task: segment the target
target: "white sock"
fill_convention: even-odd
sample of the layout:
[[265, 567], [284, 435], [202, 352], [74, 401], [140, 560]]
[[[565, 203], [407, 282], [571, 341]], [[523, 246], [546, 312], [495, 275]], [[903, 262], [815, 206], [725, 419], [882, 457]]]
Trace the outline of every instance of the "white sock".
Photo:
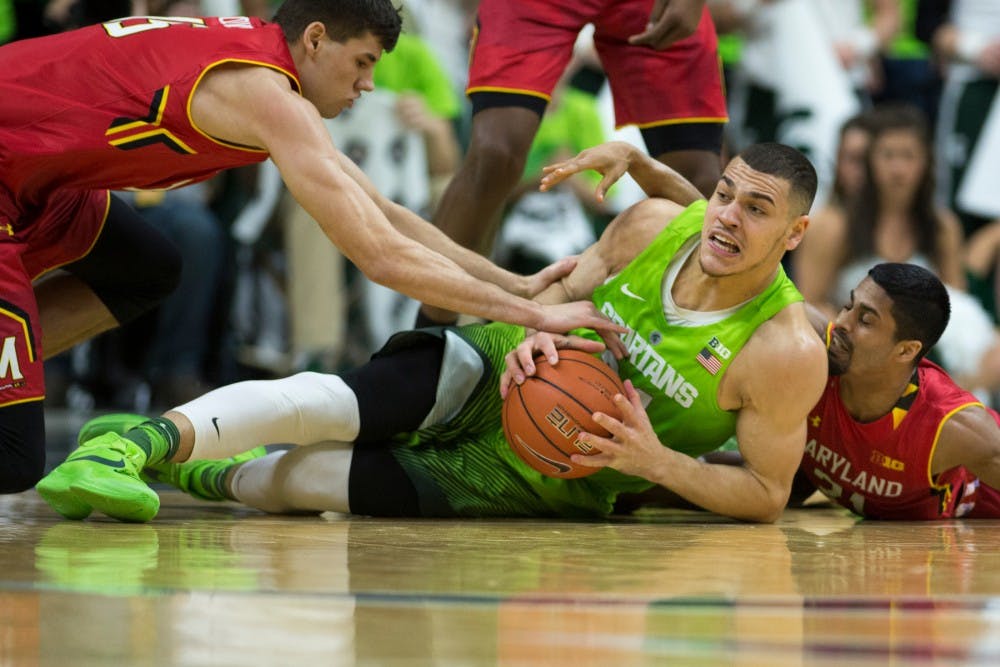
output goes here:
[[309, 446], [274, 452], [262, 458], [250, 460], [239, 467], [234, 474], [231, 484], [231, 493], [239, 501], [249, 506], [271, 513], [284, 513], [308, 511], [349, 513], [348, 482], [353, 450], [350, 444], [338, 442], [326, 442]]
[[193, 450], [189, 460], [226, 458], [260, 445], [279, 444], [308, 445], [325, 441], [352, 442], [358, 434], [360, 418], [356, 395], [337, 375], [304, 372], [281, 380], [240, 382], [217, 389], [174, 409], [187, 417], [194, 426], [195, 436]]

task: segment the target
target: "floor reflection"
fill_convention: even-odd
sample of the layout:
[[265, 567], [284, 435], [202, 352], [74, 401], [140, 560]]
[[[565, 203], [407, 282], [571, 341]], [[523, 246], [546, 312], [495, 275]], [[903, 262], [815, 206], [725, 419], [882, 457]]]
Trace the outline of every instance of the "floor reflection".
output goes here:
[[389, 521], [328, 515], [317, 517], [271, 517], [228, 504], [208, 504], [165, 493], [162, 515], [150, 524], [130, 525], [107, 521], [61, 522], [31, 493], [0, 498], [0, 665], [161, 664], [165, 665], [278, 664], [307, 661], [333, 665], [440, 664], [512, 664], [637, 665], [665, 661], [683, 664], [998, 664], [1000, 652], [1000, 522], [902, 524], [859, 522], [840, 510], [824, 508], [791, 512], [777, 525], [736, 524], [694, 512], [649, 513], [639, 518], [604, 522], [502, 521]]

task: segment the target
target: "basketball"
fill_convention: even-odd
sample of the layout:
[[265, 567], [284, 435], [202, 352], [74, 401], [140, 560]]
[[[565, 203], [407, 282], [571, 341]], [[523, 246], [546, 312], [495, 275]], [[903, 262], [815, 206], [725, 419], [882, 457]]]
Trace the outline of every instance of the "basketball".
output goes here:
[[503, 404], [502, 423], [505, 436], [515, 453], [528, 465], [547, 476], [559, 478], [579, 478], [595, 473], [599, 468], [575, 465], [569, 458], [574, 453], [591, 455], [599, 451], [578, 441], [579, 432], [587, 432], [606, 437], [610, 434], [592, 420], [592, 414], [599, 411], [616, 418], [622, 417], [613, 400], [614, 395], [625, 392], [623, 384], [613, 369], [592, 355], [575, 350], [560, 350], [558, 364], [553, 366], [542, 356], [535, 359], [536, 374], [527, 377], [521, 385], [513, 385]]

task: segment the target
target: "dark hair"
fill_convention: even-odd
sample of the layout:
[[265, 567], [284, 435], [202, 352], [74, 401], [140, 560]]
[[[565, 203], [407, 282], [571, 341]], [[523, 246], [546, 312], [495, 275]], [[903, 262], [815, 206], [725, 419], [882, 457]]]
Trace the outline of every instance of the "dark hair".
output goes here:
[[869, 270], [868, 274], [877, 285], [884, 290], [892, 301], [891, 313], [896, 323], [896, 340], [919, 340], [923, 347], [916, 360], [923, 357], [939, 340], [948, 323], [950, 316], [950, 301], [947, 290], [939, 278], [932, 272], [918, 265], [905, 263], [881, 263]]
[[[839, 168], [840, 152], [846, 135], [853, 130], [860, 130], [870, 137], [874, 131], [874, 123], [870, 112], [864, 111], [850, 117], [841, 125], [838, 135], [838, 142], [837, 159]], [[839, 169], [835, 169], [834, 178], [832, 185], [830, 198], [832, 202], [842, 207], [848, 204], [850, 198], [840, 177]]]
[[327, 33], [332, 40], [342, 43], [370, 32], [377, 38], [386, 52], [393, 51], [401, 29], [400, 9], [393, 7], [390, 0], [286, 0], [275, 13], [273, 21], [281, 26], [287, 41], [294, 42], [311, 22], [320, 21], [325, 25]]
[[871, 128], [871, 139], [866, 159], [866, 178], [861, 190], [848, 207], [850, 258], [865, 258], [875, 252], [874, 234], [880, 203], [880, 195], [874, 180], [872, 161], [875, 144], [885, 133], [895, 131], [910, 131], [919, 139], [927, 158], [925, 170], [916, 189], [908, 212], [913, 224], [917, 250], [937, 265], [939, 261], [938, 227], [940, 222], [934, 200], [935, 187], [934, 178], [934, 158], [930, 128], [925, 114], [918, 108], [903, 104], [890, 104], [877, 107], [870, 111]]
[[749, 146], [738, 155], [750, 168], [788, 181], [790, 185], [790, 203], [795, 216], [808, 214], [813, 202], [817, 189], [817, 175], [815, 169], [806, 156], [799, 151], [789, 146], [772, 142], [765, 142]]

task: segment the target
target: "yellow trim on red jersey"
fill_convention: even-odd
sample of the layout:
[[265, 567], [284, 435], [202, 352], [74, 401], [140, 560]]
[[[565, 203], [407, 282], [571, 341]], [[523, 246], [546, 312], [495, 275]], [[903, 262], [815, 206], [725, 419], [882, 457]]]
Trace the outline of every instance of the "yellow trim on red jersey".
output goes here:
[[294, 90], [301, 96], [301, 84], [297, 77], [290, 71], [272, 63], [236, 58], [227, 58], [212, 63], [205, 67], [192, 86], [186, 104], [186, 113], [189, 124], [197, 132], [214, 143], [233, 149], [256, 153], [269, 153], [266, 149], [252, 147], [226, 141], [210, 135], [202, 130], [194, 123], [191, 113], [193, 98], [199, 84], [207, 73], [217, 66], [228, 63], [238, 63], [266, 67], [282, 73], [292, 81]]
[[486, 86], [471, 87], [466, 89], [466, 95], [479, 92], [495, 92], [525, 95], [540, 98], [547, 102], [551, 102], [551, 96], [531, 90], [511, 88]]
[[11, 310], [1, 307], [0, 308], [0, 315], [5, 315], [11, 319], [19, 323], [23, 331], [30, 362], [35, 362], [35, 352], [27, 320]]

